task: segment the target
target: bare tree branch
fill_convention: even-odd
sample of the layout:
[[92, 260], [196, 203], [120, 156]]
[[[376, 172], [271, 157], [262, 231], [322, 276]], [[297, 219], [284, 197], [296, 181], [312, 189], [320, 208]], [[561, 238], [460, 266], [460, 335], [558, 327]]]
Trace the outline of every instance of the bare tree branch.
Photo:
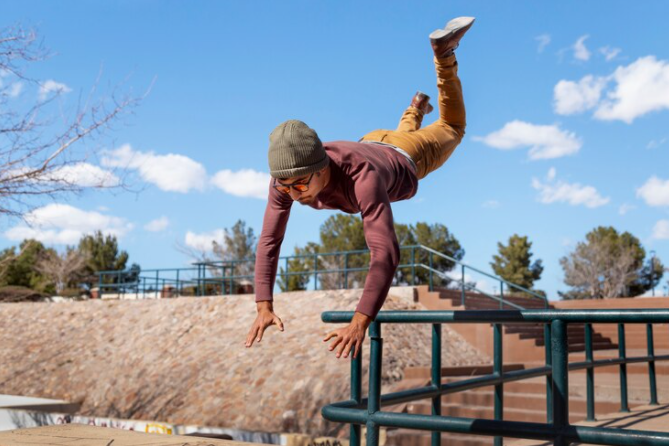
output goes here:
[[[60, 119], [57, 123], [49, 109], [55, 105], [62, 105], [63, 91], [57, 88], [52, 92], [41, 82], [25, 75], [28, 66], [33, 63], [43, 61], [49, 54], [37, 40], [35, 31], [15, 26], [0, 30], [0, 214], [23, 218], [46, 198], [56, 199], [65, 195], [79, 193], [90, 188], [126, 188], [124, 169], [103, 169], [88, 160], [104, 152], [98, 145], [90, 147], [89, 143], [104, 135], [121, 116], [129, 113], [148, 95], [153, 84], [139, 97], [128, 93], [119, 95], [119, 85], [115, 86], [110, 95], [98, 97], [97, 90], [102, 74], [102, 67], [93, 86], [82, 101], [81, 94], [76, 108], [72, 113], [60, 112]], [[23, 112], [19, 104], [13, 101], [12, 93], [16, 88], [17, 82], [25, 82], [40, 88], [40, 97]]]

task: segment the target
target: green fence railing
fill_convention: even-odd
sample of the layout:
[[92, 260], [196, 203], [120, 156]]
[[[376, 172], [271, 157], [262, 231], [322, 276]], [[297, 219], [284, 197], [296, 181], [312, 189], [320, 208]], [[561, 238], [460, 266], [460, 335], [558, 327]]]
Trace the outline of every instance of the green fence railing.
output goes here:
[[[161, 293], [171, 295], [224, 295], [244, 292], [242, 285], [253, 283], [254, 259], [196, 262], [190, 268], [157, 269], [134, 271], [101, 271], [97, 273], [100, 294], [113, 293], [118, 294], [135, 293], [142, 296]], [[548, 308], [547, 297], [471, 266], [458, 259], [423, 245], [408, 245], [400, 247], [400, 263], [397, 269], [395, 285], [428, 285], [432, 291], [438, 283], [461, 289], [461, 305], [465, 305], [468, 291], [474, 291], [498, 302], [501, 309], [507, 307], [518, 309], [524, 308], [508, 299], [510, 293], [521, 293], [525, 296], [538, 299]], [[322, 282], [324, 277], [330, 277], [329, 288], [347, 289], [353, 286], [362, 287], [362, 281], [369, 268], [370, 250], [358, 250], [285, 256], [279, 258], [280, 269], [276, 275], [285, 281], [294, 276], [310, 280], [313, 290], [323, 289]], [[499, 287], [499, 293], [481, 289], [471, 275], [481, 276]], [[291, 261], [299, 261], [300, 271], [291, 265]]]
[[[605, 445], [652, 446], [669, 445], [669, 433], [574, 425], [569, 423], [569, 371], [586, 370], [587, 400], [587, 420], [595, 420], [594, 371], [597, 367], [619, 365], [621, 412], [629, 411], [627, 392], [627, 363], [647, 363], [650, 383], [650, 405], [658, 405], [655, 362], [669, 360], [669, 355], [655, 355], [653, 347], [653, 324], [669, 323], [669, 310], [494, 310], [490, 311], [381, 311], [369, 328], [370, 349], [368, 398], [362, 398], [362, 354], [351, 360], [351, 400], [326, 405], [322, 410], [323, 417], [330, 421], [350, 424], [350, 446], [359, 446], [361, 441], [361, 426], [366, 426], [366, 446], [377, 446], [379, 442], [379, 428], [388, 427], [432, 431], [432, 446], [441, 446], [441, 432], [494, 436], [495, 446], [501, 446], [503, 437], [552, 441], [554, 445], [565, 446], [574, 442]], [[382, 324], [432, 324], [432, 355], [431, 384], [424, 387], [381, 395], [381, 368], [383, 351]], [[493, 323], [494, 349], [493, 373], [450, 383], [441, 383], [441, 325], [450, 323]], [[545, 366], [515, 371], [503, 371], [502, 325], [506, 323], [539, 323], [547, 326]], [[546, 423], [504, 421], [504, 383], [542, 376], [546, 376]], [[441, 416], [441, 396], [486, 386], [494, 386], [494, 419], [481, 419]], [[619, 340], [619, 357], [595, 360], [593, 356], [592, 323], [605, 324], [618, 324]], [[625, 323], [647, 324], [647, 356], [628, 357], [625, 348]], [[569, 363], [567, 331], [569, 324], [585, 324], [586, 346], [586, 361]], [[432, 402], [432, 415], [407, 414], [383, 411], [381, 407], [429, 398]], [[348, 323], [354, 312], [326, 312], [322, 314], [322, 321], [329, 323]]]

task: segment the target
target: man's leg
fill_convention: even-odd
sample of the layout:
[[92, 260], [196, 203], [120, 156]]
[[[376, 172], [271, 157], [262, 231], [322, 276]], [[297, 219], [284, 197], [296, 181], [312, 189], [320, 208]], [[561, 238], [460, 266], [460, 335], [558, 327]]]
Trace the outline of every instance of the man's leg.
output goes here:
[[414, 107], [410, 106], [404, 111], [396, 130], [398, 132], [413, 132], [420, 129], [422, 123], [423, 117], [423, 113]]
[[422, 129], [411, 132], [401, 132], [386, 130], [378, 130], [365, 135], [362, 140], [385, 142], [401, 148], [409, 154], [416, 164], [418, 169], [417, 175], [420, 180], [445, 163], [464, 136], [466, 124], [466, 117], [461, 84], [457, 74], [457, 62], [452, 50], [456, 48], [460, 39], [473, 23], [473, 19], [465, 18], [460, 18], [449, 22], [445, 30], [437, 30], [446, 34], [437, 40], [431, 38], [435, 56], [434, 60], [437, 76], [437, 84], [439, 91], [439, 107], [440, 117], [438, 121]]
[[418, 91], [414, 96], [410, 105], [405, 111], [402, 116], [396, 131], [401, 132], [412, 132], [420, 129], [424, 115], [431, 113], [433, 111], [433, 107], [429, 102], [430, 97], [424, 93]]
[[418, 177], [423, 178], [428, 174], [443, 165], [460, 143], [465, 134], [466, 116], [461, 83], [457, 73], [457, 62], [454, 54], [444, 59], [434, 59], [437, 75], [437, 84], [439, 92], [438, 105], [440, 117], [437, 121], [416, 132], [420, 136], [413, 148], [413, 154], [410, 150], [404, 149], [413, 157], [414, 155], [421, 160], [414, 159], [418, 168]]

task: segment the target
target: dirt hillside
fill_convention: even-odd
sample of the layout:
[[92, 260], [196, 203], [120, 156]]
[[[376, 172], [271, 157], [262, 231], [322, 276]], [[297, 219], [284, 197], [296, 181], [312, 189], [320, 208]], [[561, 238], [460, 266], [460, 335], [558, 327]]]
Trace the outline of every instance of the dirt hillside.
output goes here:
[[[347, 399], [349, 394], [349, 360], [337, 360], [322, 341], [324, 334], [337, 326], [321, 323], [320, 314], [328, 310], [354, 310], [362, 290], [334, 290], [283, 293], [276, 296], [275, 310], [285, 323], [285, 333], [272, 328], [259, 345], [249, 349], [244, 348], [245, 337], [255, 316], [253, 295], [130, 301], [92, 301], [60, 303], [0, 303], [0, 393], [63, 399], [82, 402], [81, 414], [129, 419], [141, 419], [268, 432], [299, 432], [322, 435], [336, 435], [340, 427], [325, 423], [320, 416], [320, 408], [330, 402]], [[400, 380], [405, 366], [428, 365], [430, 356], [429, 326], [403, 326], [384, 327], [384, 382]], [[444, 327], [444, 366], [488, 362], [456, 334]], [[409, 298], [390, 295], [383, 309], [417, 309]], [[364, 355], [369, 358], [366, 341]]]

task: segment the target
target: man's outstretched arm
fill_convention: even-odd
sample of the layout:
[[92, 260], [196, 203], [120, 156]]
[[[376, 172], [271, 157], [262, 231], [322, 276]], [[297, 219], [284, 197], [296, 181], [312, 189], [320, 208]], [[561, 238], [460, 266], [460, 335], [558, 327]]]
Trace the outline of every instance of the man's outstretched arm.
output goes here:
[[399, 262], [399, 246], [395, 232], [391, 206], [385, 187], [376, 174], [370, 172], [363, 182], [356, 183], [355, 190], [360, 208], [363, 221], [363, 228], [367, 245], [370, 250], [370, 267], [365, 283], [363, 293], [351, 323], [346, 327], [333, 331], [326, 336], [324, 342], [336, 337], [329, 350], [337, 349], [337, 357], [348, 357], [352, 349], [354, 357], [358, 355], [364, 339], [365, 331], [379, 312], [385, 300]]
[[247, 336], [246, 347], [251, 347], [254, 342], [260, 342], [266, 328], [272, 325], [277, 325], [282, 332], [283, 324], [278, 316], [273, 311], [273, 289], [275, 282], [280, 249], [285, 233], [293, 201], [289, 196], [278, 191], [270, 186], [268, 201], [264, 215], [262, 231], [258, 241], [255, 266], [255, 298], [257, 309], [257, 316]]

